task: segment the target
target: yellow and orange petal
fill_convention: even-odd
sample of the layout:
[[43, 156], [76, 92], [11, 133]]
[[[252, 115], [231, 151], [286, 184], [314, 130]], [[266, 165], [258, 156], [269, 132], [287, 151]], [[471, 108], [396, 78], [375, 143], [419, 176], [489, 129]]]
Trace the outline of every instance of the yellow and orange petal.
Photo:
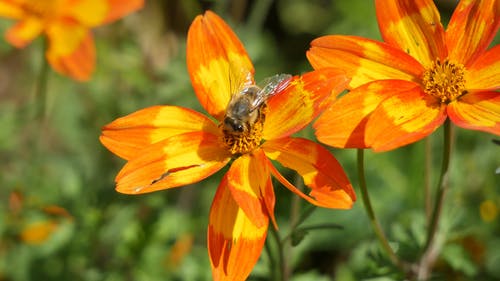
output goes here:
[[245, 154], [235, 159], [226, 175], [228, 183], [228, 187], [235, 201], [241, 209], [245, 212], [246, 217], [257, 227], [262, 227], [268, 224], [268, 220], [269, 214], [273, 214], [273, 210], [267, 210], [264, 197], [266, 189], [272, 189], [272, 185], [270, 181], [270, 175], [265, 157], [259, 149], [252, 153]]
[[71, 77], [79, 81], [86, 81], [90, 79], [95, 67], [95, 47], [93, 38], [89, 29], [80, 25], [69, 22], [55, 23], [47, 27], [46, 33], [49, 40], [49, 47], [46, 54], [47, 59], [53, 68], [60, 73]]
[[125, 16], [142, 8], [144, 4], [144, 0], [73, 0], [62, 8], [65, 16], [70, 17], [74, 19], [81, 24], [88, 27], [93, 27], [109, 23]]
[[344, 72], [336, 69], [323, 69], [310, 72], [303, 75], [294, 77], [290, 84], [285, 90], [274, 96], [268, 101], [267, 106], [268, 111], [264, 125], [263, 136], [264, 139], [273, 139], [288, 136], [302, 129], [310, 123], [328, 104], [328, 100], [333, 99], [345, 89], [349, 81]]
[[[417, 141], [427, 136], [443, 124], [446, 119], [446, 105], [435, 98], [423, 92], [419, 86], [410, 82], [400, 81], [395, 80], [393, 87], [398, 89], [390, 93], [390, 97], [380, 102], [380, 103], [370, 115], [366, 124], [365, 137], [366, 143], [375, 151], [388, 151]], [[388, 87], [384, 87], [381, 91], [388, 91]]]
[[258, 260], [264, 245], [266, 237], [268, 225], [268, 221], [266, 220], [262, 226], [256, 226], [234, 199], [232, 193], [229, 189], [227, 175], [221, 181], [214, 198], [210, 212], [209, 224], [207, 237], [208, 243], [208, 249], [212, 270], [212, 275], [214, 280], [222, 281], [224, 280], [233, 281], [246, 280]]
[[424, 71], [422, 65], [412, 57], [403, 51], [397, 48], [382, 42], [355, 36], [330, 35], [317, 38], [311, 42], [311, 48], [306, 52], [307, 57], [313, 68], [318, 69], [329, 67], [339, 68], [346, 72], [346, 75], [352, 79], [348, 85], [351, 89], [376, 80], [393, 79], [399, 79], [417, 82]]
[[220, 146], [220, 136], [205, 132], [188, 132], [183, 134], [173, 136], [149, 146], [138, 152], [137, 156], [133, 158], [124, 166], [115, 179], [116, 183], [116, 190], [121, 193], [132, 194], [146, 193], [185, 185], [197, 182], [215, 173], [228, 163], [231, 156], [224, 147]]
[[6, 32], [5, 37], [8, 42], [16, 47], [20, 48], [24, 47], [30, 43], [38, 36], [42, 33], [44, 28], [43, 24], [39, 19], [35, 18], [29, 18], [22, 20], [17, 23]]
[[219, 130], [216, 124], [204, 115], [191, 109], [174, 106], [153, 106], [135, 112], [126, 116], [117, 119], [103, 127], [100, 140], [104, 146], [117, 155], [127, 160], [133, 158], [140, 151], [150, 145], [173, 136], [187, 132], [204, 131], [214, 134], [218, 134]]
[[468, 66], [465, 75], [465, 79], [466, 83], [465, 85], [466, 89], [473, 91], [476, 90], [496, 90], [500, 89], [500, 45], [495, 46], [481, 55]]
[[342, 167], [330, 152], [317, 143], [301, 138], [283, 138], [266, 142], [261, 146], [267, 157], [278, 162], [284, 166], [294, 170], [302, 177], [306, 186], [311, 189], [309, 195], [304, 194], [289, 182], [269, 163], [273, 175], [283, 184], [293, 192], [315, 205], [328, 208], [345, 209], [350, 209], [356, 198], [353, 188], [344, 172]]
[[[368, 148], [369, 146], [365, 139], [365, 132], [366, 124], [370, 115], [382, 101], [390, 97], [391, 93], [402, 90], [401, 85], [397, 84], [400, 80], [386, 80], [384, 81], [378, 81], [366, 84], [353, 90], [328, 107], [313, 125], [318, 140], [325, 144], [335, 147], [356, 148]], [[407, 88], [419, 87], [418, 85], [407, 81]]]
[[107, 6], [108, 7], [105, 19], [104, 19], [103, 23], [108, 23], [114, 21], [123, 17], [142, 8], [144, 4], [144, 0], [106, 0]]
[[0, 17], [8, 18], [13, 19], [19, 19], [23, 17], [25, 13], [18, 3], [12, 1], [6, 0], [0, 0]]
[[451, 18], [446, 31], [446, 42], [449, 52], [449, 59], [462, 63], [467, 67], [482, 53], [486, 50], [494, 38], [500, 26], [500, 1], [496, 0], [486, 1], [460, 1]]
[[447, 110], [449, 118], [458, 126], [468, 129], [478, 130], [498, 135], [500, 135], [500, 93], [491, 91], [493, 92], [473, 92], [463, 96], [458, 100], [449, 104]]
[[238, 92], [243, 86], [254, 83], [253, 77], [254, 71], [253, 65], [242, 44], [228, 25], [217, 15], [208, 10], [204, 15], [197, 16], [194, 20], [189, 29], [187, 39], [187, 65], [193, 87], [200, 102], [207, 112], [219, 120], [221, 120], [224, 114], [232, 93]]
[[445, 42], [445, 34], [444, 29], [441, 23], [440, 15], [433, 1], [429, 0], [403, 1], [391, 1], [377, 0], [375, 3], [378, 23], [384, 42], [399, 48], [413, 57], [423, 65], [428, 68], [436, 58], [443, 60], [447, 55], [447, 50]]

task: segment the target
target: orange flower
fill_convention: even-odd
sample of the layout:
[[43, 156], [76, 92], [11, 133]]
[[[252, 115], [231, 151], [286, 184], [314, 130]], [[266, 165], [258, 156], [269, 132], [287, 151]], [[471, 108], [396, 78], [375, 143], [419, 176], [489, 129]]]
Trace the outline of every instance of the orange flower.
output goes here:
[[95, 48], [92, 35], [89, 29], [115, 20], [142, 7], [144, 0], [105, 0], [101, 1], [91, 0], [0, 0], [0, 16], [13, 19], [18, 21], [6, 34], [7, 41], [13, 45], [20, 48], [24, 47], [40, 34], [44, 33], [48, 38], [49, 43], [46, 58], [53, 68], [60, 73], [80, 81], [89, 80], [95, 65]]
[[[156, 191], [195, 183], [213, 174], [232, 161], [217, 190], [210, 212], [208, 232], [208, 248], [214, 280], [243, 280], [248, 276], [259, 257], [265, 240], [269, 219], [275, 224], [274, 213], [275, 197], [270, 175], [274, 175], [282, 184], [311, 203], [323, 207], [345, 209], [351, 208], [355, 195], [351, 185], [339, 163], [326, 149], [311, 141], [289, 136], [307, 125], [325, 106], [332, 91], [336, 94], [342, 91], [348, 82], [344, 74], [331, 69], [316, 71], [293, 77], [275, 85], [277, 93], [265, 103], [251, 111], [229, 120], [225, 116], [233, 94], [245, 97], [252, 96], [254, 68], [243, 46], [227, 24], [215, 14], [209, 11], [205, 15], [196, 17], [189, 30], [187, 41], [187, 64], [193, 86], [200, 102], [213, 119], [189, 109], [175, 106], [153, 106], [118, 119], [104, 127], [100, 140], [109, 150], [129, 161], [116, 177], [118, 192], [133, 194]], [[303, 193], [280, 174], [270, 160], [299, 172], [310, 191], [308, 196]], [[248, 108], [242, 102], [237, 109], [243, 112]]]
[[377, 0], [376, 5], [377, 16], [384, 43], [354, 36], [325, 36], [314, 40], [307, 54], [309, 61], [316, 70], [325, 67], [337, 67], [345, 70], [352, 79], [349, 85], [351, 91], [326, 110], [314, 125], [318, 139], [322, 142], [335, 147], [372, 148], [376, 151], [390, 150], [420, 140], [433, 132], [448, 118], [459, 127], [492, 133], [500, 135], [500, 96], [497, 90], [500, 86], [500, 45], [487, 50], [500, 25], [500, 0], [461, 1], [455, 11], [445, 32], [440, 20], [440, 15], [432, 0], [407, 1]]

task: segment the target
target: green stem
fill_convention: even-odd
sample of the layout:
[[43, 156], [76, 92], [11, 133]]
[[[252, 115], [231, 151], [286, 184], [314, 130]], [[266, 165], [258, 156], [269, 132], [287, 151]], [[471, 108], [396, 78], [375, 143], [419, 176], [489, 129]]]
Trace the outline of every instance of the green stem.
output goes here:
[[434, 206], [430, 220], [427, 235], [426, 243], [424, 247], [424, 253], [428, 250], [434, 239], [437, 231], [440, 218], [444, 201], [444, 197], [448, 186], [448, 177], [449, 165], [451, 154], [451, 137], [452, 139], [451, 126], [450, 121], [447, 119], [444, 124], [444, 145], [443, 152], [442, 167], [440, 177], [438, 182], [437, 191]]
[[384, 249], [388, 255], [392, 263], [404, 270], [403, 265], [393, 250], [390, 246], [372, 207], [371, 201], [367, 190], [366, 181], [364, 173], [364, 149], [357, 149], [357, 156], [358, 174], [360, 189], [364, 206], [371, 223], [373, 229], [379, 241]]
[[36, 88], [35, 93], [35, 106], [36, 110], [35, 117], [37, 120], [41, 120], [42, 125], [45, 121], [46, 117], [47, 91], [47, 83], [49, 70], [49, 66], [47, 61], [45, 55], [47, 48], [47, 43], [45, 39], [43, 43], [41, 62], [41, 66], [39, 74]]
[[278, 259], [279, 271], [278, 269], [279, 274], [279, 278], [276, 278], [276, 280], [284, 281], [288, 280], [286, 278], [285, 272], [286, 268], [285, 267], [285, 263], [284, 250], [282, 242], [278, 232], [277, 231], [274, 227], [270, 227], [271, 233], [275, 241], [277, 246], [278, 255]]
[[430, 136], [424, 139], [424, 145], [425, 160], [424, 167], [424, 190], [425, 210], [426, 216], [429, 221], [431, 214], [432, 207], [431, 200], [431, 189], [432, 167], [432, 145]]
[[269, 258], [269, 274], [272, 276], [273, 280], [277, 280], [276, 271], [276, 260], [272, 253], [272, 250], [269, 242], [267, 241], [265, 244], [265, 249], [267, 254]]

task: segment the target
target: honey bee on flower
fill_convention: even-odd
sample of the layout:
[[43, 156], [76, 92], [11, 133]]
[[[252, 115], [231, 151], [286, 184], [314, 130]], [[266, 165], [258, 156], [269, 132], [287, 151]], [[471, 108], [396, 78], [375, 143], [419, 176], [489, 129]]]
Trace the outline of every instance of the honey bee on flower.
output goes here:
[[[239, 152], [244, 152], [248, 150], [244, 148], [245, 143], [240, 142], [245, 135], [255, 135], [252, 131], [256, 129], [256, 123], [263, 123], [265, 118], [266, 103], [269, 98], [285, 89], [291, 81], [292, 76], [288, 74], [278, 74], [268, 78], [262, 83], [262, 88], [254, 84], [246, 85], [240, 90], [233, 93], [229, 102], [221, 125], [223, 129], [224, 137], [224, 141], [230, 149], [232, 153]], [[260, 138], [254, 138], [255, 141], [260, 142]], [[250, 148], [256, 144], [250, 143]]]
[[284, 89], [288, 84], [291, 78], [291, 75], [285, 74], [279, 74], [267, 79], [262, 88], [256, 85], [245, 86], [242, 90], [233, 94], [227, 108], [223, 123], [224, 129], [228, 132], [236, 134], [247, 132], [257, 120], [262, 113], [262, 110], [265, 103], [270, 97]]
[[[276, 225], [274, 214], [275, 199], [271, 175], [293, 192], [315, 205], [328, 208], [349, 209], [356, 199], [353, 188], [341, 166], [329, 151], [316, 143], [302, 138], [290, 136], [308, 125], [328, 103], [332, 94], [336, 95], [343, 91], [349, 81], [343, 72], [333, 69], [324, 69], [297, 76], [282, 74], [272, 76], [258, 87], [254, 80], [254, 67], [242, 44], [227, 24], [213, 12], [208, 11], [203, 15], [196, 16], [189, 29], [187, 39], [187, 64], [192, 84], [198, 99], [211, 118], [190, 109], [176, 106], [152, 106], [118, 119], [104, 126], [100, 140], [109, 150], [128, 161], [116, 177], [116, 189], [120, 192], [130, 194], [144, 193], [177, 187], [198, 182], [212, 175], [229, 163], [230, 167], [218, 186], [210, 212], [208, 231], [208, 248], [214, 280], [245, 280], [260, 256], [266, 237], [269, 221]], [[288, 181], [277, 169], [271, 159], [295, 171], [302, 176], [304, 183], [309, 189], [309, 194], [304, 193]]]

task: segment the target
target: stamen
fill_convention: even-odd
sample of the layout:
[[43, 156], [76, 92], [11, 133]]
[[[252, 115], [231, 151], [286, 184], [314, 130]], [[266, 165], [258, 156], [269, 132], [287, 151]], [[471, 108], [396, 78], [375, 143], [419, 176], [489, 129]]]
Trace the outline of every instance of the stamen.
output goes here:
[[465, 86], [465, 67], [461, 64], [452, 62], [446, 59], [442, 63], [438, 58], [430, 68], [425, 71], [422, 78], [422, 82], [426, 93], [435, 97], [443, 103], [448, 103], [456, 99], [466, 93]]

